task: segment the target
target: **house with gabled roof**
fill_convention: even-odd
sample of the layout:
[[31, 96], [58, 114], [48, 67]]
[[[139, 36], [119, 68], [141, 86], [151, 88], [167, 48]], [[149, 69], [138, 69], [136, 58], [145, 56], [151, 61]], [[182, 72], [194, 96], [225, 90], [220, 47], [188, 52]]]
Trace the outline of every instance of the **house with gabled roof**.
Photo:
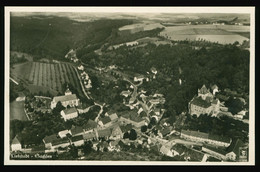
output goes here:
[[123, 138], [123, 134], [124, 134], [119, 126], [120, 125], [115, 125], [112, 129], [111, 134], [109, 138], [113, 140], [117, 140]]
[[74, 107], [70, 108], [68, 108], [61, 111], [60, 113], [64, 120], [65, 121], [78, 117], [78, 112], [76, 108]]
[[202, 148], [202, 151], [205, 152], [214, 157], [221, 160], [226, 160], [226, 156], [227, 152], [224, 150], [214, 147], [206, 145], [205, 144]]
[[16, 135], [12, 141], [11, 146], [11, 151], [18, 151], [22, 149], [22, 146], [20, 141], [18, 137], [18, 135]]
[[74, 145], [75, 146], [82, 146], [84, 144], [84, 140], [83, 135], [78, 135], [71, 138], [72, 145], [73, 143]]
[[186, 130], [181, 130], [181, 134], [180, 136], [181, 138], [197, 142], [204, 143], [216, 146], [224, 147], [228, 147], [230, 145], [231, 141], [231, 139], [223, 136], [215, 135], [202, 132], [198, 131]]
[[172, 151], [170, 146], [163, 145], [160, 149], [160, 152], [164, 155], [171, 157], [175, 156], [174, 155]]
[[84, 134], [85, 133], [93, 132], [96, 127], [97, 129], [97, 123], [94, 121], [90, 119], [89, 119], [87, 123], [83, 125]]
[[84, 132], [83, 127], [79, 126], [75, 126], [73, 125], [71, 129], [70, 130], [70, 131], [72, 135], [72, 136], [76, 136], [84, 134]]
[[93, 132], [84, 133], [83, 136], [84, 140], [88, 140], [86, 141], [91, 140], [98, 138], [97, 131], [91, 131]]
[[45, 148], [50, 149], [51, 149], [52, 145], [52, 142], [56, 140], [58, 140], [57, 135], [55, 134], [47, 136], [46, 135], [43, 139], [43, 143], [45, 144]]
[[138, 128], [139, 128], [144, 125], [145, 125], [145, 120], [139, 117], [137, 113], [138, 112], [130, 111], [126, 111], [126, 113], [125, 113], [120, 117], [120, 121], [127, 124], [131, 124]]
[[109, 115], [110, 120], [113, 122], [119, 121], [118, 120], [118, 115], [115, 113], [113, 113]]
[[240, 151], [240, 148], [244, 146], [244, 144], [240, 139], [236, 139], [234, 140], [233, 140], [229, 147], [228, 147], [226, 151], [227, 151], [226, 158], [230, 160], [234, 161], [238, 160]]
[[54, 140], [51, 142], [52, 146], [51, 147], [52, 149], [56, 149], [60, 147], [64, 148], [70, 145], [70, 142], [68, 138], [59, 138], [55, 140]]
[[106, 128], [108, 129], [98, 130], [97, 133], [98, 138], [103, 138], [108, 139], [111, 135], [111, 129], [110, 128]]
[[99, 119], [99, 123], [98, 121], [99, 126], [104, 128], [109, 127], [112, 123], [112, 122], [110, 118], [111, 117], [106, 116], [104, 117]]

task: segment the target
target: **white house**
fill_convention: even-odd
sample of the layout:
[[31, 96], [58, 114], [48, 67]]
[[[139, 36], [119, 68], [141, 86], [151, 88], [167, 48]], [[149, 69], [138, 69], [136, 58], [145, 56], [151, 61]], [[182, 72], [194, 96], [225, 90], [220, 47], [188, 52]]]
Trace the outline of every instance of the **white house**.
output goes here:
[[138, 76], [135, 76], [134, 79], [135, 82], [139, 81], [143, 81], [144, 77], [145, 76], [140, 76], [142, 75]]
[[70, 119], [72, 119], [78, 117], [78, 113], [76, 108], [74, 107], [70, 108], [68, 108], [66, 109], [61, 111], [61, 115], [64, 119], [66, 121]]
[[17, 151], [22, 149], [22, 146], [19, 140], [17, 134], [13, 140], [12, 139], [11, 148], [12, 151]]
[[78, 66], [79, 71], [80, 70], [84, 70], [84, 69], [83, 65], [79, 65], [81, 66]]
[[60, 102], [61, 102], [61, 104], [65, 107], [69, 106], [67, 105], [74, 107], [74, 106], [78, 106], [79, 102], [79, 100], [76, 95], [77, 94], [72, 94], [70, 90], [68, 89], [67, 89], [64, 96], [55, 96], [53, 99], [51, 103], [51, 109], [54, 109], [55, 108], [57, 103]]
[[67, 136], [67, 134], [70, 134], [71, 136], [71, 132], [68, 130], [62, 130], [64, 131], [60, 131], [58, 134], [60, 138], [63, 138]]

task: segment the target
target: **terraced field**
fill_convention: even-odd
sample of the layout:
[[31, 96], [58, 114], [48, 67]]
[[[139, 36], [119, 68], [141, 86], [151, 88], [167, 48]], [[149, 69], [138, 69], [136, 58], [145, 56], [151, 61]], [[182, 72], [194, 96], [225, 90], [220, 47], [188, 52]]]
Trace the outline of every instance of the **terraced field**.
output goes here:
[[55, 64], [36, 62], [28, 62], [23, 64], [15, 65], [13, 69], [11, 69], [11, 77], [17, 81], [18, 83], [22, 82], [32, 93], [37, 93], [40, 91], [45, 92], [49, 91], [52, 95], [57, 95], [58, 93], [62, 93], [62, 85], [65, 83], [70, 83], [75, 88], [78, 90], [79, 94], [83, 94], [81, 88], [79, 81], [77, 77], [76, 72], [72, 65], [65, 63]]

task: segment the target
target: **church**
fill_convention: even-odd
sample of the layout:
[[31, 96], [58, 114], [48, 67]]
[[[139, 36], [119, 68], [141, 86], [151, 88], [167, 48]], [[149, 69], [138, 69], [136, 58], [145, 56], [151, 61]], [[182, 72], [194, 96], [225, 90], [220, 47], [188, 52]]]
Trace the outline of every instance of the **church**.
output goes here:
[[215, 92], [212, 94], [209, 89], [208, 90], [204, 84], [201, 89], [198, 89], [198, 95], [194, 97], [193, 98], [189, 103], [188, 107], [190, 115], [195, 115], [198, 117], [202, 114], [210, 114], [214, 116], [214, 115], [218, 114], [219, 110], [220, 102], [219, 100], [215, 98], [214, 94]]
[[66, 91], [65, 90], [65, 95], [61, 96], [55, 96], [52, 101], [51, 104], [51, 109], [54, 109], [55, 108], [57, 103], [60, 101], [64, 107], [67, 107], [69, 105], [70, 107], [74, 107], [79, 105], [79, 100], [76, 95], [77, 94], [72, 94], [72, 93], [69, 89], [68, 87]]

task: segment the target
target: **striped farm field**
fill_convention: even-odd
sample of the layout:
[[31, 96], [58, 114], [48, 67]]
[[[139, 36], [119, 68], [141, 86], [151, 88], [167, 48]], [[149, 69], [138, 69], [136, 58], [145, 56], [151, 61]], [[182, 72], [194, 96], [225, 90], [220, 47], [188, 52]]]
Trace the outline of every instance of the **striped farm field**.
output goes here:
[[72, 65], [65, 63], [61, 63], [57, 64], [40, 62], [26, 62], [28, 63], [21, 64], [14, 66], [14, 69], [11, 69], [11, 77], [15, 79], [18, 82], [28, 83], [26, 85], [31, 92], [36, 93], [37, 93], [37, 89], [39, 91], [45, 92], [49, 91], [51, 94], [56, 95], [59, 93], [63, 94], [62, 85], [66, 83], [67, 83], [73, 86], [77, 90], [79, 94], [83, 94], [81, 89], [80, 82], [76, 74], [76, 72]]

